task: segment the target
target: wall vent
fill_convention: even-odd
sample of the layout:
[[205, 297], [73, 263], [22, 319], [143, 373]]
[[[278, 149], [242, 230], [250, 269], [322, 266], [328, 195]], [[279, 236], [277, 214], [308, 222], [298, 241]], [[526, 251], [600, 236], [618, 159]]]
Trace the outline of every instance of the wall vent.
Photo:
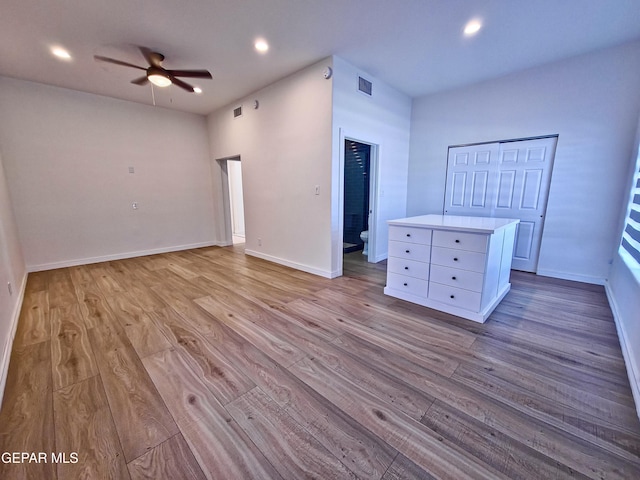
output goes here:
[[369, 81], [359, 76], [358, 79], [358, 90], [363, 93], [370, 96], [372, 95], [372, 82]]
[[240, 116], [242, 116], [242, 106], [239, 106], [233, 110], [233, 114], [234, 118], [236, 118]]

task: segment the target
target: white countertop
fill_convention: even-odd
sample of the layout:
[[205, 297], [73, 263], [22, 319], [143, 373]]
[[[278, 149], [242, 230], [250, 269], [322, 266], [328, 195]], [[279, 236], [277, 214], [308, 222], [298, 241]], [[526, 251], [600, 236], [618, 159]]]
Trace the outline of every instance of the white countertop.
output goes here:
[[456, 231], [483, 233], [492, 233], [513, 224], [519, 223], [519, 219], [512, 219], [488, 217], [480, 217], [430, 214], [426, 215], [391, 220], [387, 222], [390, 225], [397, 225]]

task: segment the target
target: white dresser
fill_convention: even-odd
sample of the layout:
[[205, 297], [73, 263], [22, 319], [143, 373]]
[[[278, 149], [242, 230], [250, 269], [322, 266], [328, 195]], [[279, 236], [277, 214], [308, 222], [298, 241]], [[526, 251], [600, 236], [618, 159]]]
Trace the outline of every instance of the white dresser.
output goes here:
[[510, 289], [509, 281], [516, 226], [519, 221], [511, 219], [442, 215], [425, 215], [389, 221], [389, 248], [385, 294], [475, 321], [483, 323]]

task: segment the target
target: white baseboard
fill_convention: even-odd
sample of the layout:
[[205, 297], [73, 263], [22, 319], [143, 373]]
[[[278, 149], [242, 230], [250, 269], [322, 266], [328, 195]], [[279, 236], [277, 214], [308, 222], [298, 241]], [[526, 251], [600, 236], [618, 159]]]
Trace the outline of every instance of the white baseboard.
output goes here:
[[214, 246], [227, 246], [222, 242], [216, 242], [206, 242], [184, 245], [174, 246], [140, 251], [121, 253], [103, 256], [69, 260], [45, 264], [29, 265], [27, 267], [28, 272], [34, 272], [89, 264], [137, 257], [185, 250], [199, 248]]
[[245, 249], [245, 254], [286, 266], [309, 273], [324, 277], [325, 278], [334, 278], [337, 276], [337, 272], [318, 269], [307, 265], [301, 264], [284, 259], [248, 249]]
[[384, 253], [379, 255], [374, 258], [374, 263], [379, 263], [379, 262], [387, 259], [388, 257], [388, 253], [386, 252]]
[[330, 276], [326, 278], [334, 279], [332, 278], [338, 278], [336, 277], [342, 276], [342, 272], [339, 270], [333, 270], [330, 272]]
[[27, 280], [27, 274], [25, 271], [19, 290], [19, 294], [10, 320], [11, 324], [10, 328], [10, 332], [1, 357], [0, 362], [0, 405], [1, 407], [4, 394], [13, 344], [17, 328], [26, 288]]
[[606, 279], [601, 277], [582, 275], [552, 270], [538, 269], [536, 273], [537, 275], [561, 279], [585, 283], [600, 285], [605, 285]]
[[637, 365], [634, 361], [635, 358], [640, 358], [634, 352], [634, 345], [629, 342], [626, 335], [615, 297], [610, 289], [608, 282], [605, 282], [605, 290], [613, 315], [620, 344], [635, 404], [638, 417], [640, 418], [640, 365]]

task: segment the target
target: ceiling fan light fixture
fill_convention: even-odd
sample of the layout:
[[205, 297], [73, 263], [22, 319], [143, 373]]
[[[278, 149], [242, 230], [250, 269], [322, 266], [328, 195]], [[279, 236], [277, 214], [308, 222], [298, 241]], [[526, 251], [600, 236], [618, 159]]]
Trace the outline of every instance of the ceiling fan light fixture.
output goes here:
[[172, 83], [171, 79], [167, 76], [160, 73], [151, 73], [153, 74], [149, 74], [147, 78], [150, 82], [156, 86], [161, 87], [166, 87], [171, 85]]
[[212, 78], [211, 73], [207, 70], [201, 69], [181, 70], [171, 70], [165, 69], [162, 65], [164, 56], [145, 47], [138, 47], [148, 64], [147, 68], [132, 63], [112, 58], [94, 55], [94, 60], [145, 71], [145, 75], [131, 81], [132, 84], [142, 86], [147, 85], [149, 81], [154, 85], [162, 88], [174, 85], [190, 93], [203, 93], [199, 87], [195, 87], [184, 81], [180, 77], [208, 79]]

